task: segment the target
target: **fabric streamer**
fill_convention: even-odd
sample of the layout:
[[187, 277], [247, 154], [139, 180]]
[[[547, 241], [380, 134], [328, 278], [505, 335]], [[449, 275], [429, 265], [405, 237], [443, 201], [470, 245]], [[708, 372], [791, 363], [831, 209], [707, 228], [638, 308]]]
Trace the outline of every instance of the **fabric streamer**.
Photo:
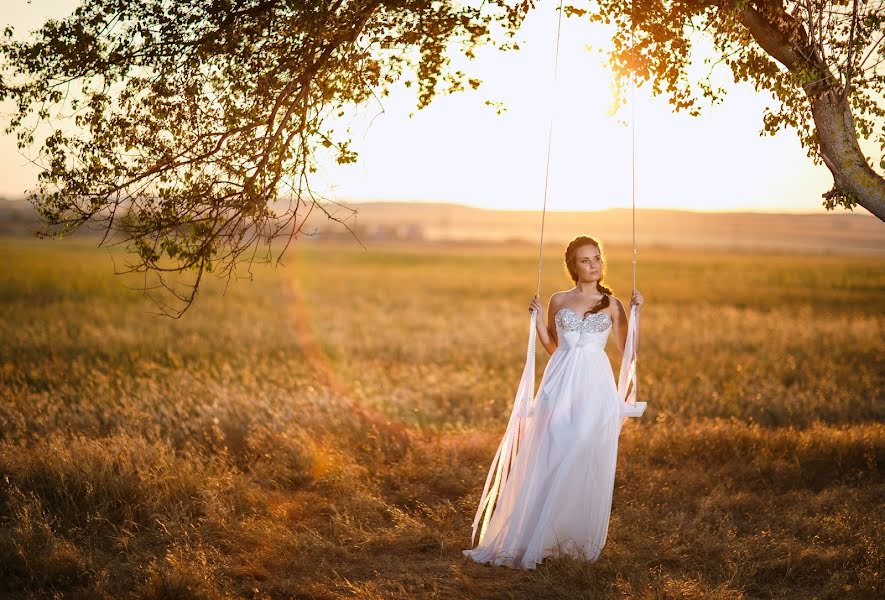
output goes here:
[[628, 417], [638, 417], [642, 415], [646, 406], [646, 402], [637, 402], [637, 386], [636, 371], [637, 357], [636, 342], [639, 330], [639, 314], [631, 304], [627, 333], [618, 382], [618, 395], [622, 405], [621, 409], [622, 415], [621, 426]]
[[487, 477], [474, 521], [471, 542], [472, 546], [479, 525], [482, 520], [479, 537], [481, 541], [492, 515], [497, 497], [507, 480], [510, 468], [514, 461], [521, 441], [524, 437], [535, 393], [535, 347], [537, 314], [533, 310], [531, 314], [529, 335], [525, 366], [516, 394], [508, 425], [494, 457]]

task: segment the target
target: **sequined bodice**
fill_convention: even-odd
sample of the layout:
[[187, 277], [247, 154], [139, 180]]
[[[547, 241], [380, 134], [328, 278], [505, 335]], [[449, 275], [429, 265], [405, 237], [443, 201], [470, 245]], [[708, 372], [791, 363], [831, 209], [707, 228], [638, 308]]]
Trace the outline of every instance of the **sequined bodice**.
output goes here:
[[555, 321], [560, 347], [567, 349], [578, 347], [591, 347], [597, 350], [603, 350], [612, 326], [611, 317], [605, 312], [592, 313], [582, 318], [570, 308], [562, 308], [555, 314]]

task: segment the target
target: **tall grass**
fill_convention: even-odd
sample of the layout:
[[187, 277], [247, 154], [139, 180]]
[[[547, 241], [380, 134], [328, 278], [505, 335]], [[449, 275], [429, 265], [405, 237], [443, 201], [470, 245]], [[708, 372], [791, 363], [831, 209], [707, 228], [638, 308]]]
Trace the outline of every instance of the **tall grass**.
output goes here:
[[[523, 359], [535, 269], [533, 252], [525, 246], [388, 246], [362, 251], [350, 244], [298, 246], [283, 269], [256, 269], [255, 283], [210, 282], [180, 321], [146, 316], [152, 305], [123, 287], [106, 254], [75, 242], [51, 243], [0, 239], [0, 592], [13, 597], [118, 598], [611, 598], [875, 598], [883, 588], [885, 404], [885, 265], [876, 259], [642, 249], [638, 283], [646, 298], [638, 388], [649, 410], [623, 428], [609, 538], [599, 561], [549, 560], [532, 573], [476, 565], [462, 557], [484, 475], [502, 431]], [[630, 252], [611, 247], [608, 275], [618, 297], [629, 299]], [[567, 286], [557, 247], [544, 254], [544, 295]]]

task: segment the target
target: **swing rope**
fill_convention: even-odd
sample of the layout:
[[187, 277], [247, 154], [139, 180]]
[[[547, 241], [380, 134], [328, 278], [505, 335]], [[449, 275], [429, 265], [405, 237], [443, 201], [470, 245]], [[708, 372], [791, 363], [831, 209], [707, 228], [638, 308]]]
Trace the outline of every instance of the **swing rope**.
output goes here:
[[[636, 348], [638, 337], [639, 315], [634, 309], [631, 299], [628, 323], [628, 330], [618, 385], [620, 399], [626, 406], [624, 414], [628, 416], [640, 416], [644, 410], [645, 403], [636, 403], [637, 388], [636, 365], [637, 361]], [[536, 296], [540, 297], [543, 245], [549, 185], [550, 168], [555, 111], [556, 85], [558, 78], [558, 70], [562, 17], [562, 0], [559, 0], [551, 91], [548, 107], [549, 117], [543, 200], [539, 239]], [[631, 193], [632, 257], [632, 290], [636, 291], [637, 254], [636, 231], [636, 171], [635, 132], [636, 128], [635, 107], [635, 75], [630, 71], [630, 92], [629, 96], [630, 110]], [[533, 310], [531, 317], [530, 334], [527, 359], [533, 362], [535, 343], [535, 328], [537, 316]], [[632, 50], [634, 42], [633, 16], [631, 3], [630, 41]], [[511, 448], [515, 454], [518, 444], [518, 439], [513, 441]]]
[[[636, 200], [635, 135], [636, 124], [635, 115], [635, 85], [634, 76], [631, 72], [630, 87], [631, 123], [630, 122], [631, 138], [631, 190], [632, 212], [632, 286], [634, 291], [636, 288], [636, 273], [637, 257], [636, 234]], [[631, 28], [631, 41], [632, 39], [632, 26]]]
[[[632, 288], [636, 289], [637, 252], [636, 239], [636, 192], [635, 153], [635, 78], [631, 72], [630, 79], [630, 98], [631, 166], [632, 238]], [[548, 103], [549, 117], [542, 211], [539, 238], [536, 295], [540, 296], [541, 279], [543, 262], [542, 258], [549, 185], [549, 174], [552, 151], [552, 144], [555, 110], [551, 99]], [[556, 98], [556, 85], [558, 78], [558, 67], [561, 35], [562, 13], [562, 0], [559, 0], [553, 67], [552, 73], [551, 98]], [[631, 16], [631, 46], [633, 41], [632, 14]]]
[[[638, 361], [637, 350], [639, 323], [639, 315], [632, 303], [632, 291], [626, 338], [620, 371], [617, 384], [618, 395], [621, 402], [621, 426], [628, 417], [640, 417], [645, 410], [646, 402], [636, 402], [638, 381], [636, 370]], [[636, 128], [635, 105], [635, 73], [630, 69], [630, 92], [629, 96], [630, 108], [631, 153], [632, 257], [632, 290], [636, 290], [637, 255], [636, 232], [636, 151], [635, 136]], [[635, 45], [633, 11], [635, 7], [631, 2], [630, 29], [630, 43], [632, 52]]]
[[[548, 131], [547, 150], [544, 185], [543, 201], [538, 258], [536, 295], [540, 296], [542, 265], [542, 257], [545, 222], [548, 193], [550, 162], [552, 150], [552, 141], [555, 110], [553, 100], [549, 100], [548, 104], [549, 118]], [[562, 0], [559, 0], [558, 15], [556, 34], [552, 82], [550, 95], [554, 100], [556, 96], [556, 84], [557, 80], [562, 17]]]
[[[636, 345], [638, 338], [639, 314], [635, 311], [631, 300], [628, 324], [628, 332], [618, 384], [619, 396], [626, 407], [624, 420], [629, 416], [641, 416], [646, 403], [636, 403], [637, 389], [636, 365], [637, 361]], [[556, 96], [562, 17], [562, 0], [559, 0], [551, 91], [551, 98], [548, 102], [549, 117], [543, 200], [539, 240], [536, 294], [540, 298], [543, 246], [548, 195], [555, 111], [554, 102]], [[632, 290], [636, 291], [637, 259], [636, 222], [636, 151], [635, 134], [636, 128], [635, 105], [635, 75], [631, 70], [629, 99], [630, 107], [631, 199], [632, 253]], [[535, 327], [537, 316], [533, 310], [531, 317], [530, 336], [528, 347], [527, 359], [533, 362], [535, 343]], [[630, 40], [632, 49], [634, 42], [633, 13], [631, 4]], [[518, 438], [510, 445], [514, 454], [518, 446]]]

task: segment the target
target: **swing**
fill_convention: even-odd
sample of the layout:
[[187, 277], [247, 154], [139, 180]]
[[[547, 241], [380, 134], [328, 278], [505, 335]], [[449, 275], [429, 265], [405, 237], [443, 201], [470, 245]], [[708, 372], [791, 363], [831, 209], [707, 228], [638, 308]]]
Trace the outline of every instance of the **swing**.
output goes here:
[[[535, 398], [535, 349], [537, 313], [533, 310], [531, 314], [525, 365], [516, 393], [507, 428], [492, 461], [473, 524], [472, 546], [479, 527], [479, 541], [481, 542], [493, 512], [499, 493], [506, 481], [524, 436], [526, 424]], [[646, 407], [646, 402], [638, 402], [636, 369], [637, 361], [636, 343], [639, 329], [639, 316], [631, 302], [626, 339], [617, 385], [617, 393], [621, 404], [620, 415], [620, 427], [630, 417], [641, 417]], [[633, 289], [636, 290], [635, 170], [635, 118], [633, 96], [633, 83], [631, 78], [631, 184], [632, 206], [632, 265]], [[540, 296], [543, 239], [546, 211], [553, 126], [553, 113], [551, 109], [549, 121], [543, 204], [538, 257], [536, 294]], [[555, 84], [557, 74], [562, 13], [562, 0], [560, 0], [553, 70], [553, 80]]]

